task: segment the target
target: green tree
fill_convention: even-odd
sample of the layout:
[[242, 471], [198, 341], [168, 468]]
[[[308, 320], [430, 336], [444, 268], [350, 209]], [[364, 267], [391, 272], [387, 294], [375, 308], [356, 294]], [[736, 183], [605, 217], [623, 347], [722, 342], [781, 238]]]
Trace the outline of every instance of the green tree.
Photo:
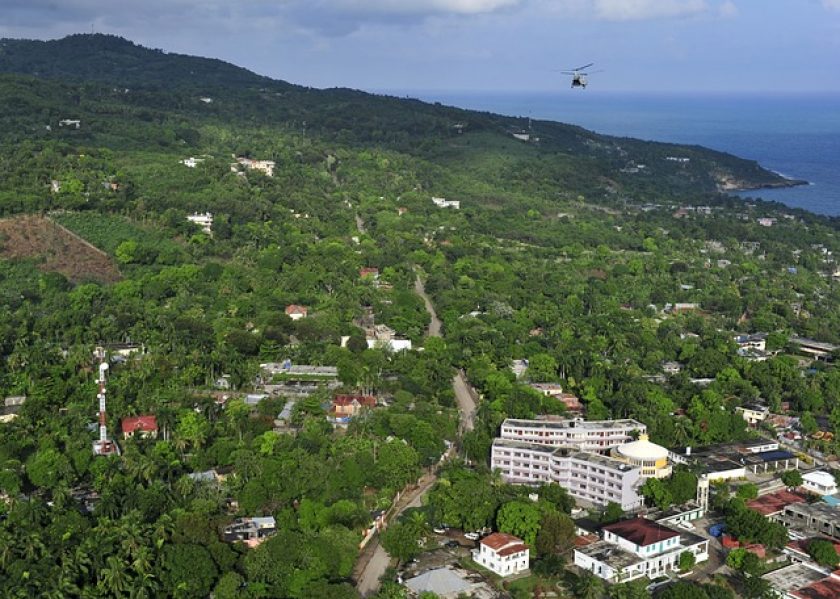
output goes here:
[[579, 599], [599, 599], [603, 594], [604, 588], [604, 584], [600, 578], [589, 572], [582, 572], [577, 578], [573, 586], [574, 596]]
[[834, 569], [838, 563], [838, 555], [832, 542], [822, 539], [815, 539], [809, 542], [807, 549], [810, 556], [819, 564]]
[[685, 572], [689, 571], [693, 568], [696, 563], [696, 557], [691, 551], [685, 551], [680, 554], [678, 561], [678, 566], [681, 572]]
[[544, 513], [541, 520], [539, 531], [536, 537], [535, 548], [537, 555], [560, 554], [565, 554], [574, 546], [575, 526], [571, 518], [565, 514], [550, 510]]
[[789, 470], [782, 473], [781, 478], [786, 487], [797, 487], [802, 485], [803, 481], [802, 475], [799, 471], [794, 469], [795, 470]]
[[382, 545], [388, 554], [402, 562], [407, 562], [417, 555], [421, 550], [418, 544], [421, 539], [419, 530], [414, 526], [409, 523], [400, 521], [389, 526], [381, 535]]
[[504, 504], [500, 508], [496, 517], [498, 531], [511, 534], [520, 538], [528, 545], [533, 547], [540, 528], [541, 517], [539, 508], [534, 503], [515, 500]]
[[623, 518], [624, 516], [624, 512], [620, 505], [614, 502], [609, 502], [601, 515], [601, 523], [607, 524], [615, 522]]

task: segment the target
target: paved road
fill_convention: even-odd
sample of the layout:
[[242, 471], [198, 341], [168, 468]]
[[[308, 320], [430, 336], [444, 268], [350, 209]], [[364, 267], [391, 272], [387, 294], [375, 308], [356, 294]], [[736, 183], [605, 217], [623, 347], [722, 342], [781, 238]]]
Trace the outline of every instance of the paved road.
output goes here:
[[[474, 393], [469, 386], [463, 373], [459, 371], [453, 379], [452, 385], [460, 415], [459, 436], [466, 432], [473, 430], [474, 422], [474, 416], [476, 407]], [[415, 281], [415, 292], [423, 299], [425, 307], [431, 318], [427, 335], [433, 337], [441, 337], [441, 322], [436, 313], [434, 306], [426, 293], [423, 280], [417, 275]]]
[[[390, 562], [391, 558], [382, 547], [377, 536], [370, 541], [363, 552], [357, 565], [356, 588], [362, 597], [367, 597], [377, 592], [380, 585], [379, 580], [386, 570]], [[437, 476], [433, 474], [426, 474], [419, 480], [419, 486], [403, 495], [397, 503], [394, 511], [389, 518], [390, 523], [394, 521], [407, 509], [411, 507], [421, 507], [422, 499], [437, 480]]]
[[[376, 593], [380, 586], [379, 580], [386, 570], [390, 562], [390, 557], [380, 544], [378, 536], [369, 542], [359, 559], [354, 577], [357, 581], [356, 588], [363, 598]], [[453, 389], [459, 410], [460, 420], [458, 433], [459, 437], [465, 432], [472, 430], [475, 408], [473, 393], [465, 379], [463, 372], [459, 371], [453, 379]], [[418, 487], [403, 495], [396, 505], [395, 510], [389, 518], [389, 522], [395, 521], [401, 513], [410, 507], [420, 507], [424, 497], [438, 479], [436, 473], [429, 473], [420, 478]], [[426, 293], [423, 282], [418, 275], [415, 281], [415, 291], [422, 298], [431, 318], [427, 336], [434, 337], [441, 337], [441, 323], [430, 299]], [[357, 224], [363, 233], [363, 224], [357, 215]], [[444, 457], [449, 458], [451, 454]]]

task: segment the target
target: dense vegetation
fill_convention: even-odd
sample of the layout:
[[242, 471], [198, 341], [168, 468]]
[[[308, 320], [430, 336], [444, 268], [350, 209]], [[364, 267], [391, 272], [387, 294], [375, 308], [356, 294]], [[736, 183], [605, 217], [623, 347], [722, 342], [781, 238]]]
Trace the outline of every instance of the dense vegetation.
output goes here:
[[[482, 395], [476, 429], [463, 438], [463, 452], [475, 465], [447, 465], [418, 516], [408, 514], [382, 539], [396, 557], [411, 558], [433, 523], [509, 530], [533, 541], [545, 572], [557, 570], [551, 558], [569, 548], [568, 496], [548, 487], [537, 504], [486, 471], [489, 444], [503, 418], [563, 412], [564, 407], [513, 378], [511, 359], [529, 358], [528, 380], [560, 382], [583, 399], [588, 418], [635, 417], [648, 424], [654, 441], [671, 446], [741, 439], [749, 434], [734, 408], [763, 396], [775, 411], [785, 401], [814, 431], [819, 425], [840, 434], [840, 374], [824, 363], [804, 372], [787, 344], [791, 333], [840, 342], [840, 298], [829, 259], [840, 250], [834, 222], [799, 211], [722, 196], [715, 189], [724, 178], [756, 186], [780, 181], [754, 163], [704, 149], [604, 137], [561, 123], [535, 122], [527, 144], [509, 135], [528, 126], [524, 120], [342, 90], [312, 90], [268, 80], [222, 63], [156, 53], [107, 36], [74, 36], [56, 43], [2, 41], [0, 91], [0, 215], [44, 214], [109, 254], [123, 275], [114, 285], [71, 280], [39, 268], [39, 258], [0, 262], [0, 396], [27, 395], [18, 419], [0, 426], [0, 595], [41, 596], [312, 597], [356, 597], [348, 579], [372, 511], [390, 506], [396, 493], [435, 463], [458, 436], [451, 377], [461, 367]], [[374, 392], [386, 403], [337, 433], [324, 417], [331, 397], [319, 393], [295, 405], [292, 435], [275, 432], [274, 421], [286, 399], [268, 398], [252, 409], [240, 395], [252, 391], [260, 362], [337, 365], [343, 392]], [[111, 434], [124, 416], [154, 413], [161, 429], [158, 440], [120, 440], [123, 455], [96, 459], [91, 453], [96, 405], [94, 346], [131, 340], [144, 345], [147, 353], [113, 366], [107, 387]], [[235, 516], [275, 515], [279, 532], [256, 549], [221, 542], [220, 532]], [[368, 312], [425, 350], [394, 354], [366, 347], [357, 322]], [[732, 331], [766, 331], [776, 356], [762, 363], [737, 355]], [[444, 323], [444, 339], [423, 338], [429, 318], [412, 287], [419, 272]], [[661, 506], [684, 496], [695, 481], [687, 471], [667, 485], [650, 485], [645, 494]], [[231, 155], [274, 160], [274, 175], [231, 172]], [[750, 538], [777, 540], [733, 506], [730, 518]], [[214, 216], [212, 236], [185, 220], [188, 213], [210, 211]], [[219, 484], [198, 483], [186, 475], [212, 468], [228, 476]], [[223, 403], [213, 386], [220, 375], [229, 375], [233, 395]], [[283, 312], [288, 303], [308, 306], [310, 316], [294, 322]], [[665, 303], [694, 302], [700, 308], [683, 314], [662, 312]], [[662, 361], [684, 363], [681, 374], [659, 379]], [[436, 208], [432, 195], [461, 200], [461, 210]], [[358, 276], [363, 267], [378, 267], [381, 283]], [[708, 206], [676, 219], [678, 207]], [[770, 229], [755, 223], [762, 215], [778, 219]], [[179, 162], [191, 156], [203, 159], [192, 169]]]

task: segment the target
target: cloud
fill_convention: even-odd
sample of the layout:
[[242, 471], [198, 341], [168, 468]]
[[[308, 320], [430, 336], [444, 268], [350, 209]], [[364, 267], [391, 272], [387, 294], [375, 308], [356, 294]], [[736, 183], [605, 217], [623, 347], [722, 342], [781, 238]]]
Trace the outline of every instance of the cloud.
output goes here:
[[721, 17], [726, 18], [733, 18], [739, 15], [739, 10], [736, 4], [730, 0], [727, 0], [721, 4], [718, 10]]
[[597, 17], [605, 20], [618, 21], [627, 21], [677, 17], [698, 14], [708, 10], [708, 6], [705, 0], [594, 0], [595, 12]]
[[840, 0], [822, 0], [822, 3], [825, 8], [829, 10], [840, 11]]
[[314, 2], [304, 3], [310, 5], [315, 4], [342, 12], [362, 14], [401, 14], [427, 15], [436, 14], [477, 14], [493, 12], [504, 8], [508, 8], [523, 4], [523, 0], [322, 0]]

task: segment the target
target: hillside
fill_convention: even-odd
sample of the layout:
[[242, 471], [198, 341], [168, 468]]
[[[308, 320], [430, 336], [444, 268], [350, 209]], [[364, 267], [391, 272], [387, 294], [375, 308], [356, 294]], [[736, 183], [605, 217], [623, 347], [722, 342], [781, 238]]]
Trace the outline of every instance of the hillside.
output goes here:
[[[0, 73], [12, 73], [71, 82], [97, 82], [108, 86], [97, 91], [87, 85], [83, 94], [69, 93], [77, 106], [94, 95], [110, 92], [109, 102], [134, 107], [143, 106], [193, 119], [198, 115], [248, 123], [257, 122], [301, 130], [332, 141], [386, 147], [450, 166], [465, 159], [463, 138], [475, 139], [476, 134], [491, 133], [494, 141], [481, 148], [484, 154], [523, 156], [527, 162], [536, 157], [552, 165], [564, 164], [563, 172], [580, 171], [590, 181], [592, 175], [602, 178], [601, 189], [649, 190], [652, 177], [656, 186], [679, 192], [789, 185], [793, 183], [751, 161], [703, 148], [616, 138], [593, 133], [576, 126], [548, 121], [531, 122], [529, 133], [536, 142], [522, 143], [511, 136], [529, 128], [528, 120], [343, 89], [313, 89], [273, 80], [218, 60], [172, 54], [145, 48], [111, 35], [75, 35], [54, 41], [0, 40]], [[202, 105], [198, 96], [213, 97], [213, 104]], [[634, 165], [643, 163], [647, 170], [638, 177]], [[667, 161], [669, 157], [690, 158], [681, 162]], [[100, 107], [88, 107], [101, 115]], [[3, 98], [14, 104], [16, 98]]]

